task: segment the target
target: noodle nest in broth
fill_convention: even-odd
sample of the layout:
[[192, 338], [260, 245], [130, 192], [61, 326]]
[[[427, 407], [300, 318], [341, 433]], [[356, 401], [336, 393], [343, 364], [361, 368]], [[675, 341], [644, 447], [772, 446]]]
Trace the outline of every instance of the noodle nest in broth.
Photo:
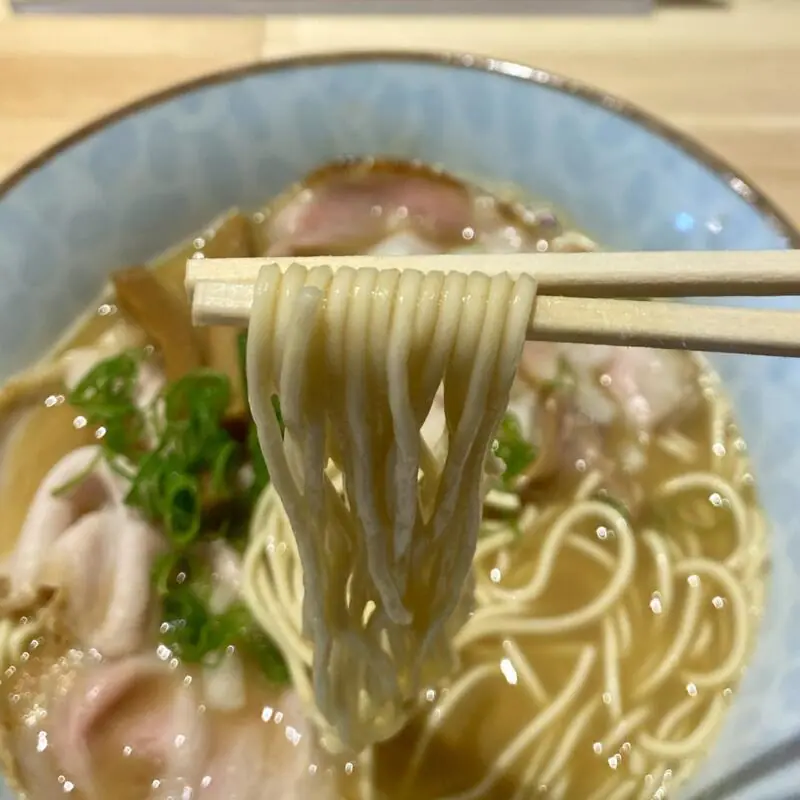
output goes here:
[[743, 442], [718, 378], [702, 358], [691, 353], [523, 342], [536, 282], [481, 276], [263, 268], [250, 331], [193, 328], [182, 282], [186, 258], [476, 252], [571, 252], [597, 248], [544, 205], [520, 201], [513, 191], [493, 194], [423, 164], [368, 159], [326, 165], [252, 215], [230, 212], [152, 263], [116, 270], [102, 299], [47, 358], [0, 390], [4, 445], [1, 487], [4, 561], [0, 579], [0, 754], [6, 779], [30, 800], [57, 798], [281, 800], [627, 800], [669, 797], [711, 747], [745, 669], [761, 616], [767, 561], [766, 527]]

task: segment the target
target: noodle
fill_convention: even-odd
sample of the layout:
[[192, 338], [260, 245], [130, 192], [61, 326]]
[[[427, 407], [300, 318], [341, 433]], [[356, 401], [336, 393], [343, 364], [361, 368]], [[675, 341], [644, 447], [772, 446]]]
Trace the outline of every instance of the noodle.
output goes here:
[[[9, 385], [7, 412], [48, 401], [14, 442], [2, 493], [9, 552], [20, 551], [16, 530], [44, 533], [29, 505], [60, 523], [32, 551], [36, 575], [22, 582], [43, 596], [0, 591], [0, 763], [26, 795], [116, 796], [128, 800], [204, 793], [250, 800], [263, 795], [311, 800], [651, 800], [671, 794], [709, 749], [744, 670], [764, 601], [766, 526], [742, 440], [722, 385], [702, 357], [684, 353], [524, 340], [535, 298], [535, 280], [476, 274], [290, 267], [284, 273], [272, 263], [258, 275], [242, 376], [242, 334], [229, 328], [181, 332], [201, 373], [164, 381], [170, 354], [142, 321], [101, 320], [101, 327], [133, 334], [112, 347], [93, 329], [71, 350]], [[380, 160], [330, 168], [260, 214], [256, 236], [264, 256], [319, 252], [480, 252], [595, 249], [548, 212], [531, 214], [420, 165], [382, 165]], [[89, 525], [109, 498], [72, 497], [42, 483], [43, 471], [90, 446], [122, 490], [112, 499], [153, 524], [152, 553], [140, 553], [141, 584], [130, 580], [131, 559], [118, 530]], [[106, 603], [123, 608], [142, 638], [126, 657], [90, 642], [64, 615], [106, 618]], [[209, 257], [254, 255], [247, 219], [240, 218], [232, 246]], [[3, 578], [13, 585], [23, 579], [9, 557]], [[78, 393], [85, 365], [100, 368]], [[48, 440], [54, 424], [67, 430], [55, 446]], [[84, 765], [80, 777], [68, 766], [75, 751]], [[162, 279], [142, 270], [151, 289]]]
[[[655, 564], [663, 611], [654, 621], [664, 626], [670, 607], [675, 618], [669, 639], [632, 681], [623, 683], [619, 671], [626, 643], [631, 644], [633, 622], [628, 611], [626, 563], [635, 557], [625, 549], [636, 538], [625, 522], [606, 506], [583, 500], [550, 522], [533, 575], [516, 589], [501, 589], [487, 576], [518, 541], [505, 522], [487, 521], [477, 546], [474, 564], [478, 610], [456, 638], [459, 652], [466, 652], [479, 639], [496, 639], [538, 712], [496, 755], [483, 779], [471, 789], [449, 796], [446, 800], [474, 800], [484, 795], [527, 752], [533, 753], [519, 775], [515, 800], [548, 785], [548, 797], [571, 783], [569, 765], [577, 747], [586, 747], [589, 728], [602, 704], [608, 707], [614, 725], [598, 738], [595, 748], [617, 764], [622, 752], [628, 752], [632, 741], [631, 774], [650, 775], [650, 789], [631, 779], [613, 774], [595, 796], [654, 797], [672, 774], [667, 764], [674, 759], [686, 759], [705, 746], [720, 723], [725, 705], [719, 697], [689, 697], [662, 718], [654, 735], [643, 728], [653, 716], [651, 701], [679, 669], [684, 681], [698, 686], [720, 687], [733, 678], [746, 653], [745, 609], [742, 589], [728, 567], [704, 558], [675, 557], [666, 545], [664, 535], [648, 528], [639, 539]], [[561, 634], [551, 620], [544, 623], [545, 633], [537, 631], [538, 621], [526, 610], [553, 582], [556, 563], [565, 551], [577, 552], [609, 577], [589, 605], [561, 617], [568, 621]], [[605, 697], [585, 695], [585, 684], [596, 660], [594, 650], [579, 647], [572, 677], [552, 696], [535, 666], [566, 655], [570, 648], [553, 643], [540, 650], [534, 663], [511, 631], [523, 630], [522, 636], [551, 637], [582, 630], [572, 622], [576, 617], [602, 629], [600, 659]], [[254, 521], [248, 557], [260, 561], [267, 553], [276, 586], [300, 568], [290, 528], [274, 490], [269, 489], [259, 505], [261, 516]], [[469, 668], [459, 676], [429, 713], [406, 768], [404, 782], [408, 793], [435, 737], [447, 724], [454, 710], [491, 678], [501, 676], [494, 659]], [[718, 592], [726, 597], [723, 615], [731, 619], [733, 635], [728, 653], [713, 670], [702, 672], [682, 666], [697, 648], [699, 612], [712, 593]], [[598, 517], [616, 532], [617, 550], [611, 550], [575, 532]], [[571, 721], [557, 740], [541, 736], [569, 708]], [[707, 707], [700, 722], [676, 738], [670, 738], [690, 713]], [[268, 612], [276, 629], [283, 603], [274, 596]], [[303, 597], [295, 591], [287, 610], [298, 609]], [[303, 669], [310, 675], [311, 657], [305, 646]], [[681, 583], [685, 596], [678, 602], [675, 588]], [[302, 647], [296, 626], [292, 641]], [[638, 698], [639, 704], [631, 709], [628, 698]], [[277, 556], [282, 542], [288, 546], [282, 556]], [[709, 619], [699, 630], [708, 630]]]
[[529, 661], [527, 660], [519, 647], [513, 640], [505, 640], [503, 643], [503, 648], [514, 666], [517, 673], [523, 678], [523, 684], [530, 693], [533, 699], [540, 705], [545, 705], [549, 703], [550, 699], [544, 687]]
[[564, 714], [568, 705], [574, 698], [582, 684], [586, 679], [597, 654], [593, 647], [588, 647], [583, 650], [571, 675], [560, 694], [513, 739], [493, 762], [486, 777], [470, 791], [449, 797], [443, 800], [475, 800], [485, 793], [513, 763], [543, 732], [550, 725]]
[[[575, 716], [570, 726], [565, 732], [556, 750], [548, 761], [547, 768], [541, 777], [541, 783], [547, 785], [559, 774], [564, 772], [567, 763], [581, 735], [585, 735], [586, 729], [590, 721], [600, 708], [600, 703], [596, 700], [587, 704]], [[524, 782], [528, 783], [527, 776]]]
[[[344, 745], [357, 751], [396, 732], [406, 720], [406, 708], [424, 686], [441, 680], [452, 669], [451, 634], [463, 621], [470, 594], [464, 590], [476, 548], [484, 467], [491, 438], [505, 407], [530, 316], [536, 286], [531, 279], [473, 275], [360, 270], [305, 269], [295, 264], [283, 276], [277, 267], [263, 267], [258, 281], [247, 354], [251, 406], [269, 471], [293, 529], [304, 574], [303, 631], [313, 644], [314, 703]], [[447, 455], [419, 480], [422, 449], [420, 428], [443, 382], [448, 436]], [[329, 456], [343, 473], [345, 492], [341, 497], [325, 472]], [[286, 431], [283, 441], [271, 402], [275, 393], [280, 401]], [[362, 681], [352, 679], [361, 667], [370, 675]], [[436, 485], [432, 495], [423, 485]], [[248, 563], [257, 557], [250, 548]]]

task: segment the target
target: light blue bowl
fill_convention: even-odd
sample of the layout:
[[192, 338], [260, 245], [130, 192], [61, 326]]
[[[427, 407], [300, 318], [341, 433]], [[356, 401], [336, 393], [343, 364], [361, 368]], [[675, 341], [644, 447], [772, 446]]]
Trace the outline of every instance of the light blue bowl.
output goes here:
[[[745, 178], [695, 143], [621, 101], [540, 70], [494, 60], [387, 53], [314, 57], [256, 65], [196, 81], [148, 98], [78, 132], [22, 168], [0, 187], [0, 375], [5, 376], [38, 358], [96, 294], [111, 268], [144, 260], [202, 226], [220, 211], [234, 204], [252, 208], [322, 162], [345, 155], [381, 154], [440, 163], [454, 172], [480, 176], [487, 182], [509, 181], [565, 210], [578, 226], [610, 248], [640, 250], [669, 249], [772, 249], [800, 246], [800, 234]], [[726, 380], [751, 446], [763, 495], [773, 523], [774, 569], [769, 604], [759, 648], [720, 740], [701, 774], [704, 783], [800, 727], [800, 504], [796, 501], [800, 484], [800, 363], [772, 358], [725, 357], [714, 360]], [[800, 782], [786, 773], [771, 788], [786, 797]], [[765, 797], [761, 790], [749, 790], [747, 800]]]

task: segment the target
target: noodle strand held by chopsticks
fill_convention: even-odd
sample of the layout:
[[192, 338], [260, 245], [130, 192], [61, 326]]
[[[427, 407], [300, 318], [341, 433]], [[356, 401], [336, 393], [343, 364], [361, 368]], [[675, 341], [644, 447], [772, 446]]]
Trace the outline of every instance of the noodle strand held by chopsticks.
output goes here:
[[[763, 539], [763, 526], [733, 482], [714, 472], [691, 471], [663, 482], [654, 495], [669, 503], [670, 516], [638, 532], [624, 514], [594, 496], [597, 476], [587, 475], [562, 507], [523, 506], [518, 521], [489, 520], [478, 541], [479, 502], [492, 423], [479, 409], [503, 405], [515, 362], [512, 328], [490, 309], [507, 308], [519, 286], [495, 290], [483, 280], [354, 275], [342, 270], [341, 280], [294, 270], [285, 277], [263, 274], [264, 315], [257, 320], [251, 354], [261, 439], [273, 477], [254, 515], [245, 562], [244, 597], [259, 621], [285, 653], [295, 686], [330, 749], [359, 748], [396, 732], [425, 689], [445, 677], [464, 655], [469, 657], [429, 709], [407, 760], [402, 787], [410, 798], [430, 759], [434, 740], [454, 725], [455, 714], [477, 694], [523, 690], [530, 710], [486, 765], [485, 775], [447, 800], [478, 800], [512, 777], [517, 800], [538, 795], [569, 797], [583, 783], [578, 767], [590, 753], [608, 768], [607, 779], [593, 787], [596, 799], [661, 796], [710, 742], [724, 713], [721, 690], [738, 676], [751, 640], [747, 602], [759, 577], [741, 556], [751, 528]], [[723, 563], [709, 553], [703, 527], [686, 524], [693, 503], [716, 492], [734, 525], [733, 547]], [[556, 614], [539, 611], [541, 599], [554, 597], [562, 565], [579, 559], [592, 591], [578, 604], [559, 605]], [[418, 433], [440, 381], [444, 380], [448, 429], [437, 447], [429, 449]], [[488, 577], [514, 565], [522, 529], [535, 552], [522, 580], [511, 584]], [[664, 711], [662, 694], [677, 681], [697, 692]], [[273, 393], [282, 401], [287, 428], [283, 441], [272, 408]], [[727, 650], [708, 663], [708, 642], [725, 641]], [[510, 688], [499, 666], [505, 656], [516, 674]], [[724, 609], [711, 611], [711, 598], [724, 596]], [[642, 569], [652, 576], [652, 590], [638, 580]], [[369, 750], [370, 764], [381, 758], [379, 748]], [[467, 293], [478, 305], [463, 312]], [[475, 614], [466, 617], [474, 586]], [[591, 534], [601, 528], [614, 534], [602, 539]]]
[[[452, 636], [463, 623], [472, 600], [469, 580], [481, 516], [485, 463], [493, 437], [507, 405], [535, 296], [535, 282], [529, 277], [435, 274], [389, 271], [291, 267], [286, 272], [269, 265], [262, 269], [256, 288], [248, 341], [247, 363], [250, 403], [270, 476], [292, 527], [303, 569], [303, 633], [312, 644], [314, 705], [327, 722], [328, 744], [357, 752], [397, 732], [423, 688], [446, 678], [455, 664]], [[442, 460], [430, 462], [419, 432], [442, 384], [449, 442]], [[326, 471], [331, 458], [342, 473], [344, 494], [338, 493]], [[421, 493], [420, 467], [429, 465], [423, 481], [435, 485], [430, 508]], [[272, 397], [279, 399], [286, 430], [281, 438]]]

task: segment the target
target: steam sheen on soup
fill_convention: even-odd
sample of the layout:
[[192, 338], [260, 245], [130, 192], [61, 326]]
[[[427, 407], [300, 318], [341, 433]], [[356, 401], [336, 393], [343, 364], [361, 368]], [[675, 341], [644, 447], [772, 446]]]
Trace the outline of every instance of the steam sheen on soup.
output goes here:
[[[423, 689], [403, 728], [357, 753], [327, 748], [312, 692], [311, 652], [302, 627], [303, 572], [290, 524], [270, 480], [246, 400], [246, 332], [227, 328], [193, 329], [182, 284], [186, 258], [476, 252], [574, 252], [596, 247], [549, 210], [484, 190], [422, 164], [371, 159], [326, 165], [249, 217], [233, 210], [153, 263], [116, 270], [106, 295], [45, 360], [8, 382], [0, 394], [4, 439], [0, 500], [4, 560], [0, 588], [0, 751], [7, 780], [26, 797], [137, 800], [521, 800], [537, 797], [601, 800], [664, 797], [690, 773], [714, 739], [750, 652], [761, 611], [766, 559], [765, 526], [743, 442], [717, 377], [703, 359], [691, 353], [527, 342], [493, 450], [505, 470], [490, 480], [472, 572], [475, 602], [451, 638], [458, 662], [447, 678]], [[421, 431], [434, 449], [446, 424], [441, 393]]]

